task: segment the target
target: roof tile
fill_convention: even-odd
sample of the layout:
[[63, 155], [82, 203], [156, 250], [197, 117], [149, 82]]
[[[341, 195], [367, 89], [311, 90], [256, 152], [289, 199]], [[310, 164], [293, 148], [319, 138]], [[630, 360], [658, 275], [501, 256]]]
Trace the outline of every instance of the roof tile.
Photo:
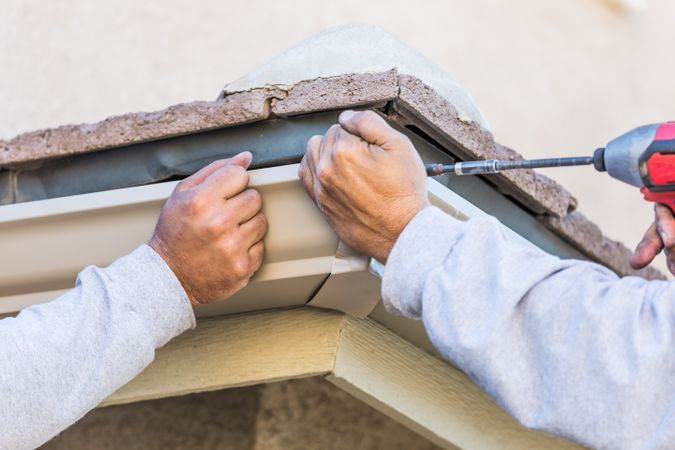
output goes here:
[[398, 95], [398, 82], [396, 69], [382, 73], [350, 74], [327, 78], [322, 78], [301, 82], [289, 88], [285, 98], [272, 100], [272, 112], [278, 116], [288, 116], [332, 109], [336, 109], [381, 103], [396, 99]]
[[84, 153], [175, 136], [187, 134], [265, 119], [270, 115], [270, 98], [286, 95], [277, 89], [264, 88], [231, 95], [213, 102], [199, 101], [175, 105], [159, 111], [132, 113], [111, 117], [95, 124], [66, 125], [55, 128], [29, 132], [19, 135], [5, 143], [5, 148], [0, 153], [0, 166], [16, 164]]

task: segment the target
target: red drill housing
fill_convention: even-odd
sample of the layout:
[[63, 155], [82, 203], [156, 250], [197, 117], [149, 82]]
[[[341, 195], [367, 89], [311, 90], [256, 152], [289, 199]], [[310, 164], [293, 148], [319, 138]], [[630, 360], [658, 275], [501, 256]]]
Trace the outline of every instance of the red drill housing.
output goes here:
[[675, 208], [675, 122], [668, 122], [659, 125], [654, 136], [654, 139], [641, 156], [639, 162], [640, 174], [645, 185], [640, 189], [645, 199], [649, 201], [669, 205], [671, 209]]

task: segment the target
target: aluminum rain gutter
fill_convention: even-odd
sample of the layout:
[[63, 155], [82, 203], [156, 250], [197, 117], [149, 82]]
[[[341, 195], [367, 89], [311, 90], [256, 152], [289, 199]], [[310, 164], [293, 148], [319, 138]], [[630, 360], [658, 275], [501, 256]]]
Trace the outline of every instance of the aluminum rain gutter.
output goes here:
[[[4, 256], [0, 261], [0, 314], [14, 312], [25, 306], [50, 299], [72, 286], [76, 274], [89, 263], [104, 266], [149, 240], [162, 205], [178, 182], [169, 182], [145, 186], [9, 205], [0, 207], [0, 243]], [[372, 268], [369, 259], [356, 254], [340, 243], [305, 192], [297, 177], [297, 164], [251, 171], [251, 185], [260, 191], [264, 199], [264, 210], [270, 225], [265, 241], [266, 253], [265, 261], [249, 287], [228, 301], [199, 308], [200, 315], [226, 314], [251, 310], [300, 305], [312, 299], [311, 305], [337, 308], [361, 315], [368, 314], [379, 298], [379, 283], [373, 284]], [[433, 203], [460, 220], [487, 214], [435, 180], [429, 180], [430, 198]], [[528, 243], [522, 236], [508, 230], [513, 239]], [[377, 299], [363, 298], [366, 292]]]
[[[0, 207], [0, 246], [3, 250], [3, 257], [0, 261], [0, 313], [11, 313], [29, 305], [49, 300], [73, 285], [76, 274], [89, 263], [104, 266], [149, 240], [162, 205], [174, 189], [176, 181], [145, 186], [9, 205]], [[335, 266], [349, 268], [340, 272], [373, 279], [368, 270], [368, 259], [352, 253], [343, 253], [336, 259], [338, 240], [304, 191], [297, 177], [297, 164], [251, 171], [251, 184], [260, 191], [264, 199], [264, 210], [270, 225], [265, 241], [266, 253], [264, 263], [248, 287], [227, 301], [201, 307], [198, 315], [212, 315], [305, 304], [318, 291]], [[377, 302], [375, 297], [370, 308]]]

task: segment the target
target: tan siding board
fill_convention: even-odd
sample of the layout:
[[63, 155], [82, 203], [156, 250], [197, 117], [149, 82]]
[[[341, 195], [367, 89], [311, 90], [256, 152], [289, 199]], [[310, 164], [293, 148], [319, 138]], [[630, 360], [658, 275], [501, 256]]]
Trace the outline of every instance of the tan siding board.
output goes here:
[[196, 329], [186, 332], [158, 351], [154, 362], [137, 377], [103, 402], [102, 406], [126, 403], [163, 397], [319, 375], [330, 372], [333, 368], [343, 314], [304, 308], [289, 310], [213, 318], [200, 321]]
[[135, 379], [103, 402], [101, 406], [119, 404], [206, 391], [321, 375], [335, 385], [445, 449], [467, 448], [485, 450], [580, 449], [576, 444], [548, 435], [526, 429], [504, 411], [462, 372], [412, 344], [371, 319], [359, 319], [336, 312], [311, 308], [292, 309], [212, 318], [200, 321], [197, 328], [182, 335], [158, 351], [155, 361]]
[[503, 450], [576, 449], [582, 448], [572, 443], [546, 434], [526, 429], [500, 407], [462, 372], [421, 350], [370, 319], [347, 318], [342, 331], [334, 371], [326, 377], [329, 381], [417, 432], [438, 445], [448, 449], [463, 448], [479, 450]]

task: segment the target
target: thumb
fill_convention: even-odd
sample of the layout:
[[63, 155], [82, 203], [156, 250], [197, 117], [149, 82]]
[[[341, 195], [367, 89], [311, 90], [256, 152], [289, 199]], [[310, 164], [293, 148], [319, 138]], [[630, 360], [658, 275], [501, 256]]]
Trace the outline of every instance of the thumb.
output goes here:
[[244, 151], [226, 160], [226, 164], [228, 164], [240, 166], [246, 169], [250, 166], [253, 157], [251, 151]]
[[193, 188], [201, 184], [214, 173], [223, 167], [229, 165], [236, 165], [247, 169], [252, 161], [252, 154], [248, 151], [244, 151], [230, 158], [226, 159], [217, 160], [180, 182], [176, 189], [181, 191]]
[[339, 117], [339, 123], [345, 130], [371, 144], [377, 145], [386, 149], [390, 149], [402, 143], [403, 135], [394, 129], [379, 115], [372, 111], [356, 111], [348, 110], [342, 112]]

